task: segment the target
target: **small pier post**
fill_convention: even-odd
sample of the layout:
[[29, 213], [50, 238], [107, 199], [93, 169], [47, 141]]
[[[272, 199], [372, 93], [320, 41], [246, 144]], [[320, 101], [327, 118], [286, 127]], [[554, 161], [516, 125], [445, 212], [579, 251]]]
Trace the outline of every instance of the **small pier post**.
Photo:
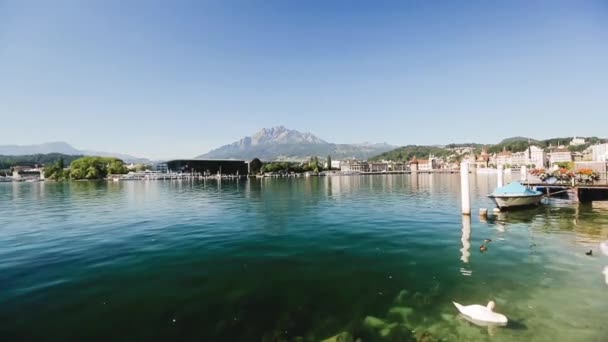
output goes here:
[[461, 197], [462, 215], [470, 215], [471, 213], [470, 187], [469, 182], [469, 166], [468, 161], [464, 161], [460, 163], [461, 186]]
[[503, 165], [501, 164], [497, 164], [497, 187], [502, 187], [504, 184], [504, 174]]
[[520, 172], [520, 178], [522, 182], [526, 182], [527, 180], [527, 166], [525, 165], [521, 165]]

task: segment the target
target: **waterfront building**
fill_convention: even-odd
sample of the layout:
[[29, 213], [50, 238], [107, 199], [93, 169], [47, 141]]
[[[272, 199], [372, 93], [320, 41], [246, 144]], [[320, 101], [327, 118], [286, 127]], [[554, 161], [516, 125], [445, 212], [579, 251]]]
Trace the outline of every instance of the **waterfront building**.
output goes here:
[[[337, 160], [331, 160], [331, 168], [334, 169], [340, 169], [341, 161]], [[324, 162], [324, 167], [327, 168], [327, 162]]]
[[422, 171], [426, 171], [434, 169], [435, 164], [435, 160], [433, 159], [421, 159], [419, 160], [418, 161], [418, 170]]
[[372, 172], [385, 172], [389, 171], [389, 164], [385, 162], [373, 162], [369, 163], [369, 171]]
[[392, 171], [405, 171], [406, 169], [405, 163], [401, 162], [397, 162], [389, 161], [388, 164], [389, 170]]
[[422, 171], [426, 171], [436, 169], [437, 167], [437, 161], [433, 155], [429, 155], [429, 159], [416, 159], [414, 156], [413, 162], [416, 161], [418, 168], [418, 170]]
[[557, 148], [555, 149], [549, 153], [549, 163], [551, 167], [555, 166], [557, 163], [570, 162], [573, 160], [572, 157], [572, 152], [569, 150], [565, 148]]
[[573, 152], [572, 155], [572, 157], [575, 162], [580, 161], [591, 161], [590, 154], [591, 153], [581, 152]]
[[13, 166], [12, 169], [12, 179], [17, 180], [39, 180], [44, 179], [44, 168], [25, 166]]
[[545, 167], [547, 156], [546, 152], [541, 148], [537, 146], [533, 145], [528, 148], [529, 156], [529, 161], [528, 163], [533, 165], [536, 168], [541, 168]]
[[345, 160], [347, 161], [342, 161], [340, 164], [340, 170], [344, 172], [369, 172], [369, 163], [365, 161], [351, 160]]
[[160, 163], [155, 163], [153, 166], [154, 171], [157, 171], [163, 173], [167, 173], [168, 171], [168, 166], [166, 162], [158, 162]]
[[595, 161], [608, 161], [608, 143], [603, 143], [605, 144], [599, 144], [591, 146], [591, 152], [592, 160]]
[[476, 167], [481, 168], [488, 168], [490, 163], [490, 155], [487, 151], [487, 148], [484, 146], [480, 155], [477, 159], [476, 162]]
[[577, 138], [576, 136], [571, 140], [570, 144], [571, 146], [575, 146], [584, 145], [585, 143], [585, 139], [583, 138]]
[[508, 163], [508, 165], [512, 164], [512, 152], [506, 150], [506, 147], [503, 147], [503, 151], [499, 153], [496, 157], [496, 164], [507, 165]]
[[180, 173], [199, 173], [205, 175], [214, 175], [220, 173], [226, 175], [248, 175], [248, 164], [242, 160], [211, 160], [185, 159], [183, 160], [172, 160], [166, 162], [168, 170], [171, 172]]
[[522, 152], [518, 152], [512, 153], [511, 158], [511, 165], [516, 166], [520, 166], [529, 164], [528, 163], [528, 155], [527, 151], [520, 151]]

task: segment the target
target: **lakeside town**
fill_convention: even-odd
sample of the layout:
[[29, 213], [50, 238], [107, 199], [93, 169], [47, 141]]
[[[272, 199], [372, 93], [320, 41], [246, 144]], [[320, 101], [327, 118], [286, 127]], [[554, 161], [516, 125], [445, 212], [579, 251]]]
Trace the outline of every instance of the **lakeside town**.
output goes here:
[[[574, 172], [582, 169], [591, 170], [603, 180], [607, 180], [608, 164], [608, 143], [597, 143], [577, 152], [577, 148], [589, 143], [583, 138], [574, 137], [565, 144], [551, 145], [545, 148], [529, 142], [526, 150], [514, 152], [503, 147], [502, 151], [490, 153], [485, 146], [480, 149], [474, 147], [460, 146], [451, 148], [441, 156], [430, 154], [426, 157], [414, 156], [408, 160], [377, 159], [362, 160], [351, 158], [333, 161], [330, 155], [324, 161], [315, 156], [304, 162], [289, 162], [279, 161], [263, 162], [256, 158], [251, 161], [237, 160], [219, 160], [183, 159], [147, 164], [124, 163], [117, 158], [84, 157], [72, 162], [77, 164], [83, 159], [96, 165], [85, 165], [86, 170], [80, 172], [79, 177], [73, 170], [71, 177], [67, 177], [71, 165], [66, 166], [62, 160], [50, 165], [15, 165], [0, 172], [0, 182], [31, 182], [48, 180], [75, 179], [105, 179], [114, 181], [129, 180], [156, 180], [202, 178], [279, 177], [296, 177], [338, 175], [426, 172], [459, 172], [459, 166], [462, 161], [467, 161], [473, 172], [482, 173], [496, 172], [497, 167], [506, 171], [519, 170], [523, 165], [529, 170], [549, 170], [568, 169]], [[62, 175], [57, 174], [59, 169]]]

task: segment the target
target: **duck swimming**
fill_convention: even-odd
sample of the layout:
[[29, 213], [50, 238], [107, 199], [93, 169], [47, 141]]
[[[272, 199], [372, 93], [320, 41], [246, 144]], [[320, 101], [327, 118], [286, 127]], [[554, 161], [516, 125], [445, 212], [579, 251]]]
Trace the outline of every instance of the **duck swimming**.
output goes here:
[[593, 252], [594, 251], [590, 250], [584, 254], [587, 254], [585, 255], [592, 256]]
[[480, 248], [479, 248], [482, 253], [486, 251], [487, 251], [488, 248], [484, 245], [481, 245]]
[[458, 303], [454, 302], [453, 303], [460, 313], [470, 320], [474, 323], [482, 325], [487, 323], [501, 325], [506, 325], [508, 321], [507, 317], [501, 314], [494, 312], [495, 305], [495, 301], [489, 301], [487, 306], [478, 305], [476, 304], [472, 305], [464, 306]]
[[484, 238], [484, 243], [488, 243], [493, 241], [492, 240], [487, 238], [485, 240]]

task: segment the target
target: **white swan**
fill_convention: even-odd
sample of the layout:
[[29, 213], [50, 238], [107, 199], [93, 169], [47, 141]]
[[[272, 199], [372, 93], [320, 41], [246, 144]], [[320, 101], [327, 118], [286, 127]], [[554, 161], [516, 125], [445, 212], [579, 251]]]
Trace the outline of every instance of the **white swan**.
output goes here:
[[494, 312], [495, 305], [494, 301], [490, 301], [485, 307], [481, 305], [472, 305], [464, 306], [458, 303], [454, 302], [453, 303], [456, 307], [460, 313], [462, 313], [465, 317], [470, 319], [473, 323], [480, 324], [485, 324], [489, 323], [494, 324], [503, 325], [507, 324], [508, 320], [506, 316]]

